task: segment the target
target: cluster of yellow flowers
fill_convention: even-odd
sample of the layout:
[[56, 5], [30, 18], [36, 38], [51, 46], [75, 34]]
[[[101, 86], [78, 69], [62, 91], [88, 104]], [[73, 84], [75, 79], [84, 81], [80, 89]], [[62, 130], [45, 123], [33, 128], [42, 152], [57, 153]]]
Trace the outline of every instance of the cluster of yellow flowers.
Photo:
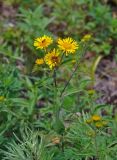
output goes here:
[[101, 116], [97, 115], [93, 115], [93, 116], [86, 120], [86, 123], [90, 124], [94, 124], [97, 128], [99, 128], [103, 127], [107, 125], [107, 122], [104, 120], [103, 120]]
[[43, 49], [47, 52], [45, 56], [42, 58], [38, 59], [37, 58], [35, 62], [37, 65], [41, 65], [45, 63], [46, 64], [51, 68], [49, 69], [52, 69], [56, 67], [60, 64], [61, 59], [60, 54], [60, 50], [67, 55], [70, 53], [75, 53], [76, 49], [78, 49], [78, 45], [76, 41], [71, 38], [67, 38], [61, 39], [59, 38], [57, 42], [58, 49], [56, 49], [54, 48], [53, 50], [49, 51], [47, 51], [48, 46], [53, 43], [53, 39], [50, 37], [45, 35], [41, 37], [35, 39], [34, 44], [34, 45], [36, 48], [37, 49]]
[[[57, 49], [53, 48], [55, 49], [49, 51], [48, 49], [47, 51], [48, 46], [52, 44], [53, 43], [53, 39], [51, 37], [44, 35], [44, 36], [36, 38], [34, 42], [34, 47], [35, 45], [36, 49], [41, 49], [45, 51], [46, 53], [44, 57], [42, 58], [40, 58], [36, 59], [35, 63], [38, 65], [40, 65], [44, 64], [48, 65], [50, 69], [52, 69], [58, 66], [61, 62], [61, 50], [66, 56], [70, 54], [74, 54], [79, 47], [79, 45], [76, 41], [71, 38], [67, 37], [69, 38], [65, 38], [63, 39], [59, 38], [57, 41]], [[82, 41], [84, 41], [89, 39], [85, 37], [83, 38], [84, 40]], [[90, 37], [89, 38], [90, 40]]]

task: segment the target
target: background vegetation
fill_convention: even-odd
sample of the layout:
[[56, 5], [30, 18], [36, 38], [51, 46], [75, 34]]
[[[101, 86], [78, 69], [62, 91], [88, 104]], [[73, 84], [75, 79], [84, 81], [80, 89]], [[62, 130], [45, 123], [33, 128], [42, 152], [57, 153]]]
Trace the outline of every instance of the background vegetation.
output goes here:
[[[0, 159], [3, 160], [74, 160], [116, 160], [117, 158], [117, 100], [116, 101], [117, 95], [117, 54], [117, 0], [52, 0], [6, 0], [4, 1], [0, 1], [0, 8], [1, 12], [0, 19], [0, 31], [1, 36], [0, 43], [0, 114]], [[87, 50], [82, 60], [81, 54], [78, 54], [78, 57], [73, 57], [67, 58], [58, 72], [57, 83], [60, 89], [66, 83], [66, 79], [70, 76], [74, 68], [74, 59], [80, 62], [78, 70], [71, 81], [63, 96], [62, 102], [62, 106], [59, 113], [59, 120], [54, 121], [54, 107], [62, 101], [56, 98], [56, 105], [54, 106], [55, 95], [53, 89], [53, 80], [52, 73], [42, 67], [35, 69], [34, 66], [36, 58], [43, 56], [43, 51], [34, 49], [33, 43], [35, 38], [40, 36], [47, 35], [56, 39], [59, 37], [73, 37], [78, 43], [85, 34], [92, 34], [92, 40], [90, 44], [88, 44]], [[99, 120], [93, 119], [93, 116], [98, 116]], [[98, 121], [98, 127], [95, 125]]]

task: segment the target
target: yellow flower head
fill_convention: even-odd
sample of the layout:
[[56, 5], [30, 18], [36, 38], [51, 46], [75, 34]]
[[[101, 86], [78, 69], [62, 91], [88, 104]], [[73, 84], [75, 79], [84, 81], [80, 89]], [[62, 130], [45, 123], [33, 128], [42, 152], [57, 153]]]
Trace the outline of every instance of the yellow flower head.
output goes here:
[[95, 137], [96, 134], [95, 131], [91, 130], [85, 133], [87, 134], [87, 135], [91, 137]]
[[81, 42], [86, 42], [90, 40], [92, 36], [90, 34], [86, 34], [82, 39]]
[[54, 51], [52, 51], [47, 54], [46, 53], [44, 60], [45, 58], [45, 62], [50, 68], [51, 69], [52, 69], [57, 66], [59, 65], [60, 61], [60, 59], [59, 52], [54, 49], [52, 50]]
[[5, 97], [4, 96], [0, 96], [0, 101], [4, 101], [5, 99]]
[[97, 128], [100, 128], [104, 126], [105, 125], [101, 122], [96, 122], [95, 125]]
[[103, 126], [105, 126], [109, 123], [108, 122], [103, 120], [102, 122]]
[[38, 59], [37, 58], [35, 62], [37, 65], [41, 65], [44, 64], [44, 59], [42, 58]]
[[92, 124], [92, 119], [90, 118], [86, 120], [86, 123], [90, 124], [91, 122]]
[[44, 49], [48, 47], [53, 41], [51, 37], [44, 35], [44, 36], [36, 38], [34, 42], [34, 47], [35, 45], [36, 49]]
[[93, 115], [92, 118], [93, 121], [100, 121], [101, 119], [102, 118], [98, 115]]
[[88, 94], [90, 95], [94, 95], [96, 93], [95, 90], [91, 89], [92, 90], [88, 90]]
[[58, 46], [61, 50], [65, 52], [66, 55], [70, 54], [68, 53], [73, 53], [77, 50], [75, 49], [78, 49], [78, 45], [76, 41], [71, 38], [67, 37], [69, 38], [60, 39], [59, 37], [58, 42]]
[[77, 62], [74, 58], [72, 61], [72, 64], [75, 64]]

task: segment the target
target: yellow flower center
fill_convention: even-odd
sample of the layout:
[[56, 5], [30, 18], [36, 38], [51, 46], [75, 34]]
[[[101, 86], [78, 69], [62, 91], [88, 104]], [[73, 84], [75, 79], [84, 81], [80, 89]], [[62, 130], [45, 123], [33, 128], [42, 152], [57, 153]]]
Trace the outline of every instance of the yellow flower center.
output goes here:
[[[43, 39], [41, 43], [42, 46], [46, 46], [47, 42], [46, 43], [46, 39]], [[40, 46], [40, 43], [39, 44]]]
[[65, 43], [63, 44], [64, 48], [66, 48], [67, 50], [71, 49], [71, 45], [69, 43]]
[[52, 55], [51, 60], [53, 63], [58, 64], [59, 63], [59, 59], [58, 56], [53, 56]]
[[52, 69], [57, 66], [58, 66], [60, 62], [60, 58], [59, 53], [57, 50], [53, 49], [54, 50], [45, 55], [45, 59], [44, 57], [46, 63], [50, 68], [51, 69]]

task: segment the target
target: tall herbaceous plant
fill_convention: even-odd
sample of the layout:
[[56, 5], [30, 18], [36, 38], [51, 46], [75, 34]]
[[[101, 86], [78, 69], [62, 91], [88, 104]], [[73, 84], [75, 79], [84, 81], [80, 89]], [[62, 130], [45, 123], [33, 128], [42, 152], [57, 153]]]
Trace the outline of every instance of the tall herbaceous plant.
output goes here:
[[[38, 50], [39, 50], [38, 54], [39, 58], [36, 59], [34, 67], [34, 70], [40, 70], [43, 72], [43, 76], [44, 76], [49, 79], [50, 77], [52, 78], [52, 82], [47, 84], [48, 88], [48, 90], [46, 94], [50, 94], [50, 91], [53, 96], [52, 103], [53, 106], [52, 109], [53, 114], [52, 123], [53, 128], [59, 133], [62, 133], [64, 130], [64, 124], [60, 115], [61, 111], [63, 107], [63, 103], [66, 93], [69, 95], [69, 91], [68, 93], [67, 89], [69, 86], [71, 81], [74, 77], [75, 74], [79, 68], [80, 64], [82, 61], [86, 52], [90, 45], [91, 39], [92, 39], [91, 35], [87, 34], [78, 42], [70, 37], [60, 38], [54, 40], [52, 37], [45, 35], [41, 37], [37, 37], [34, 41], [34, 47]], [[73, 64], [72, 70], [70, 75], [64, 80], [64, 83], [60, 83], [59, 80], [62, 76], [64, 77], [64, 71], [61, 70], [65, 67], [68, 68], [70, 63]], [[43, 51], [43, 55], [41, 58], [39, 53], [41, 49], [42, 53]], [[61, 72], [63, 75], [60, 74]]]

